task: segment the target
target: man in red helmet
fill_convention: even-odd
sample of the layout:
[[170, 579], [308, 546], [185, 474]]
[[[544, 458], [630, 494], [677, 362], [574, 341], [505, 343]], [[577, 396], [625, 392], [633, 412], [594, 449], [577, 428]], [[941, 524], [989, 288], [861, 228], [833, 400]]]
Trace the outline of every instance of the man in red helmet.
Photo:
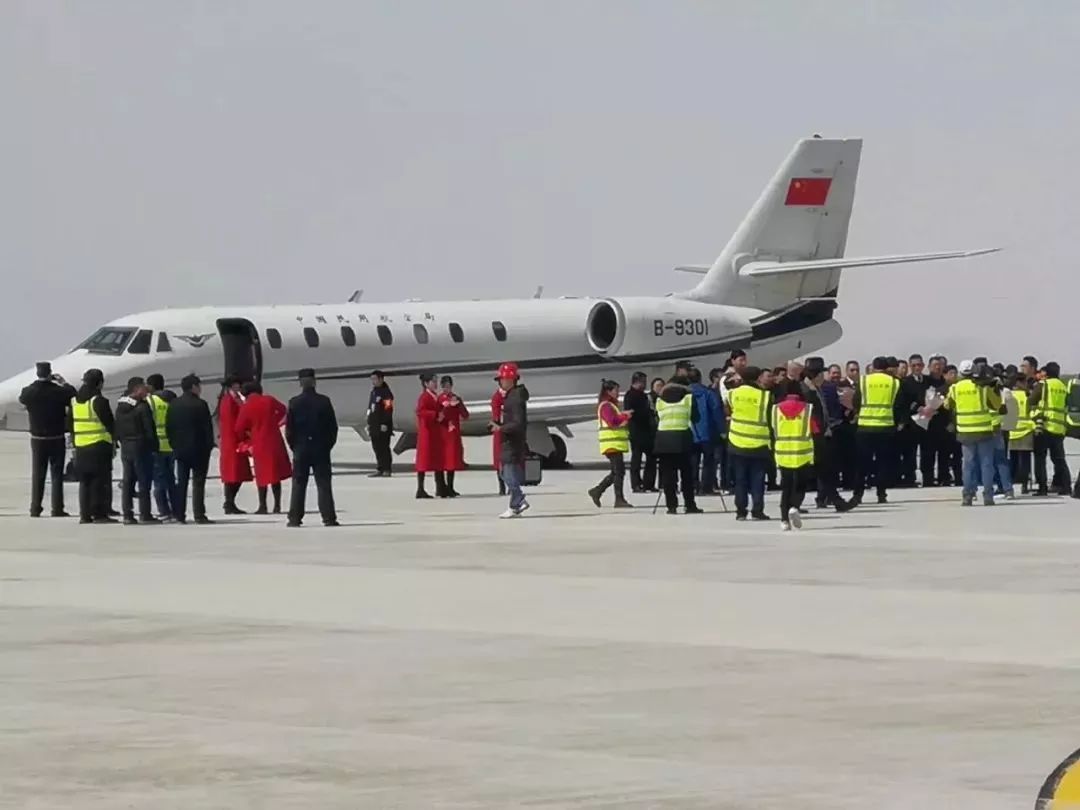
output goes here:
[[522, 490], [525, 472], [527, 417], [527, 403], [529, 396], [527, 389], [519, 383], [519, 372], [516, 364], [507, 362], [500, 365], [496, 379], [504, 394], [500, 419], [491, 421], [490, 425], [493, 433], [497, 433], [501, 439], [500, 448], [500, 472], [510, 496], [509, 508], [499, 516], [504, 519], [518, 517], [530, 507]]

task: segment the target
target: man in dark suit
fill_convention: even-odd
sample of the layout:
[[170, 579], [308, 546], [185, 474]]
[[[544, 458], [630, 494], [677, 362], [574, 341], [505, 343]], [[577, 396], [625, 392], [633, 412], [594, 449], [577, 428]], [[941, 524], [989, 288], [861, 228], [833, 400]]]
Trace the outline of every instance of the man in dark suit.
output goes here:
[[37, 379], [22, 390], [18, 401], [28, 410], [31, 446], [32, 474], [30, 517], [40, 517], [42, 513], [46, 472], [50, 473], [51, 487], [51, 513], [53, 517], [68, 517], [64, 504], [63, 483], [66, 451], [65, 436], [70, 402], [76, 395], [76, 389], [53, 372], [49, 362], [39, 362], [36, 367]]
[[185, 523], [188, 484], [190, 479], [192, 487], [192, 508], [195, 524], [209, 524], [213, 522], [206, 516], [205, 495], [206, 479], [214, 443], [214, 430], [209, 406], [201, 397], [201, 380], [193, 374], [185, 377], [181, 383], [182, 394], [170, 404], [166, 419], [166, 433], [176, 462], [177, 472], [175, 516], [178, 523]]
[[394, 430], [394, 397], [382, 371], [375, 370], [371, 375], [372, 389], [370, 393], [367, 418], [368, 430], [376, 459], [376, 470], [368, 477], [390, 477], [392, 473], [392, 464], [391, 443]]
[[633, 411], [629, 425], [631, 449], [630, 476], [632, 492], [642, 492], [646, 489], [642, 480], [642, 464], [644, 459], [652, 455], [655, 429], [655, 414], [646, 387], [648, 379], [644, 372], [635, 372], [631, 379], [631, 385], [624, 396], [623, 411]]
[[927, 447], [928, 432], [914, 424], [910, 417], [925, 405], [925, 395], [930, 386], [930, 380], [924, 373], [924, 360], [920, 354], [912, 354], [908, 362], [909, 374], [900, 379], [900, 389], [897, 402], [899, 434], [898, 438], [899, 460], [898, 486], [911, 488], [916, 486], [916, 472], [917, 466], [921, 469], [923, 486], [931, 486], [933, 481], [933, 468], [927, 466], [927, 456], [931, 455]]
[[300, 527], [304, 518], [307, 486], [310, 474], [314, 473], [319, 509], [325, 526], [332, 527], [338, 526], [332, 487], [331, 452], [336, 443], [338, 432], [336, 416], [330, 399], [316, 391], [315, 372], [311, 369], [302, 369], [298, 374], [302, 392], [289, 402], [285, 431], [286, 441], [293, 453], [293, 472], [288, 527]]

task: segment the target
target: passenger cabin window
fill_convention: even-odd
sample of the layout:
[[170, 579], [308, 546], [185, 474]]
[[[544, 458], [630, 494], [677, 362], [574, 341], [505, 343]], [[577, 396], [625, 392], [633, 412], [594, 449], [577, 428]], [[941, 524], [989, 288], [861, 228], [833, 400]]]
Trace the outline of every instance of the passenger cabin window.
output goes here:
[[152, 341], [152, 331], [144, 329], [138, 331], [130, 343], [127, 350], [129, 354], [149, 354]]
[[418, 344], [427, 344], [429, 339], [427, 328], [421, 324], [414, 324], [413, 329], [415, 339]]
[[389, 346], [393, 344], [393, 336], [391, 331], [386, 325], [379, 325], [377, 328], [377, 334], [382, 345]]
[[307, 345], [312, 348], [317, 348], [320, 344], [320, 340], [318, 332], [313, 327], [304, 327], [303, 332], [304, 338]]
[[158, 333], [156, 352], [158, 353], [171, 352], [172, 350], [171, 345], [166, 332], [163, 331]]
[[453, 322], [449, 323], [449, 333], [454, 343], [464, 343], [464, 333], [460, 324]]
[[124, 327], [104, 327], [98, 330], [82, 343], [77, 346], [76, 350], [83, 349], [96, 354], [120, 355], [135, 333], [137, 329]]
[[341, 335], [344, 345], [348, 347], [354, 347], [356, 344], [356, 334], [352, 327], [346, 325], [341, 327]]
[[282, 346], [282, 338], [279, 330], [272, 328], [267, 328], [266, 333], [267, 343], [271, 349], [280, 349]]
[[500, 342], [506, 341], [507, 337], [507, 331], [505, 325], [499, 321], [494, 321], [492, 324], [492, 329], [495, 339]]

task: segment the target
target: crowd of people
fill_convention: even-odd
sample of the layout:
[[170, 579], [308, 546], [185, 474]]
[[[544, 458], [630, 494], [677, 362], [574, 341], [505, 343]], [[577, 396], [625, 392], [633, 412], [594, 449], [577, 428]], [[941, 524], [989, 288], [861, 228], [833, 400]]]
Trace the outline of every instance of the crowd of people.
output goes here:
[[[847, 511], [861, 504], [866, 490], [872, 486], [880, 503], [887, 502], [889, 488], [962, 486], [962, 504], [972, 505], [981, 483], [984, 505], [993, 505], [995, 495], [1013, 499], [1018, 484], [1021, 494], [1080, 496], [1080, 478], [1072, 487], [1064, 450], [1064, 437], [1080, 431], [1080, 387], [1075, 380], [1064, 383], [1056, 361], [1042, 367], [1029, 355], [1018, 365], [991, 364], [984, 356], [953, 365], [943, 356], [877, 357], [864, 368], [858, 361], [828, 365], [819, 356], [773, 368], [751, 366], [746, 352], [734, 351], [725, 365], [705, 375], [688, 362], [680, 365], [668, 381], [635, 373], [620, 403], [618, 383], [604, 381], [599, 397], [598, 419], [601, 453], [610, 461], [611, 472], [588, 494], [596, 504], [608, 487], [614, 487], [616, 507], [624, 508], [625, 455], [629, 455], [629, 484], [634, 492], [663, 492], [669, 514], [678, 512], [677, 489], [681, 489], [685, 513], [701, 513], [697, 498], [726, 492], [735, 496], [735, 519], [768, 520], [764, 507], [765, 489], [780, 490], [780, 518], [785, 529], [801, 526], [802, 502], [808, 489], [814, 489], [817, 507]], [[1047, 460], [1052, 462], [1053, 476], [1047, 477]]]
[[[599, 453], [608, 463], [607, 475], [586, 493], [598, 508], [611, 490], [615, 509], [633, 508], [624, 490], [662, 493], [668, 514], [687, 513], [700, 514], [699, 497], [733, 494], [736, 520], [767, 520], [765, 492], [780, 491], [780, 521], [785, 530], [801, 527], [806, 492], [813, 490], [817, 507], [845, 512], [857, 507], [870, 487], [883, 504], [890, 488], [963, 486], [961, 503], [972, 506], [981, 483], [984, 505], [993, 505], [995, 496], [1067, 494], [1080, 498], [1080, 477], [1073, 486], [1064, 451], [1065, 436], [1080, 433], [1080, 384], [1063, 382], [1057, 362], [1040, 365], [1030, 355], [1014, 367], [976, 358], [952, 366], [944, 356], [877, 357], [864, 368], [857, 362], [828, 365], [819, 356], [773, 368], [752, 366], [746, 353], [736, 350], [723, 367], [704, 373], [688, 361], [678, 364], [669, 380], [634, 373], [625, 394], [617, 380], [601, 381], [596, 416]], [[302, 392], [286, 405], [264, 392], [258, 382], [224, 379], [216, 405], [218, 432], [197, 376], [184, 377], [179, 396], [166, 389], [161, 375], [130, 379], [114, 410], [102, 392], [103, 374], [90, 368], [77, 390], [39, 362], [37, 380], [19, 398], [29, 412], [32, 456], [31, 516], [42, 516], [46, 474], [52, 474], [51, 515], [66, 516], [62, 488], [67, 433], [73, 438], [81, 523], [186, 523], [189, 486], [194, 523], [208, 524], [205, 489], [213, 448], [218, 446], [225, 515], [245, 514], [236, 501], [243, 484], [255, 481], [259, 515], [282, 512], [282, 482], [292, 479], [287, 525], [302, 525], [309, 478], [314, 476], [323, 525], [338, 526], [332, 489], [331, 456], [339, 430], [331, 400], [316, 391], [315, 373], [307, 368], [297, 375]], [[465, 468], [462, 423], [471, 417], [450, 376], [421, 375], [416, 407], [416, 499], [430, 499], [426, 476], [434, 477], [434, 498], [455, 498], [455, 474]], [[514, 362], [499, 366], [488, 422], [500, 495], [510, 494], [503, 518], [517, 517], [530, 507], [524, 495], [529, 396]], [[383, 372], [373, 372], [367, 420], [376, 461], [373, 477], [390, 477], [395, 400]], [[112, 472], [117, 447], [122, 473], [120, 512], [112, 509]]]
[[[287, 525], [299, 528], [304, 518], [309, 477], [314, 476], [323, 525], [338, 526], [331, 482], [331, 452], [337, 440], [338, 426], [331, 400], [316, 391], [315, 374], [310, 368], [298, 373], [301, 392], [286, 405], [264, 392], [259, 383], [231, 377], [223, 381], [216, 405], [219, 432], [215, 435], [213, 413], [203, 395], [202, 381], [194, 374], [183, 377], [180, 396], [166, 389], [162, 375], [130, 378], [114, 409], [102, 392], [104, 377], [99, 369], [88, 369], [78, 390], [54, 373], [48, 363], [38, 363], [36, 381], [24, 389], [19, 399], [29, 413], [32, 458], [31, 517], [42, 516], [46, 472], [51, 471], [51, 516], [66, 517], [63, 487], [66, 434], [71, 436], [74, 453], [73, 464], [79, 487], [79, 521], [83, 524], [115, 523], [119, 517], [126, 524], [186, 523], [189, 486], [193, 523], [210, 524], [206, 506], [206, 485], [213, 449], [219, 447], [219, 471], [226, 515], [246, 514], [236, 503], [242, 484], [255, 481], [258, 495], [258, 514], [281, 513], [282, 481], [292, 479]], [[118, 449], [121, 468], [121, 510], [114, 510], [111, 483]]]

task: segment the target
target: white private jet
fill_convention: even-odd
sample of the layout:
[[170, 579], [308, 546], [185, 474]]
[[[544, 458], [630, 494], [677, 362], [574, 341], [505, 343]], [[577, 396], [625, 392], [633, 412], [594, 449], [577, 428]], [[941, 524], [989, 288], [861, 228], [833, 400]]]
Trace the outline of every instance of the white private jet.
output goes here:
[[[595, 419], [596, 393], [602, 376], [626, 381], [634, 370], [666, 378], [676, 360], [693, 359], [702, 368], [720, 365], [732, 348], [746, 349], [756, 364], [771, 365], [821, 350], [838, 339], [842, 331], [833, 314], [842, 269], [971, 257], [995, 249], [852, 258], [844, 256], [862, 145], [862, 140], [812, 138], [799, 141], [713, 264], [675, 268], [702, 277], [689, 292], [651, 297], [545, 299], [539, 296], [518, 300], [379, 303], [361, 303], [359, 290], [344, 303], [315, 305], [225, 306], [161, 310], [126, 316], [101, 327], [72, 351], [52, 361], [53, 369], [75, 384], [87, 368], [98, 367], [105, 373], [107, 396], [119, 395], [129, 377], [159, 372], [173, 387], [189, 372], [211, 382], [231, 373], [261, 381], [268, 392], [285, 399], [295, 393], [298, 369], [315, 368], [321, 390], [333, 398], [340, 422], [364, 434], [369, 372], [385, 370], [398, 398], [397, 427], [404, 435], [397, 449], [408, 449], [414, 424], [410, 399], [418, 392], [417, 373], [425, 371], [454, 375], [457, 389], [474, 415], [466, 432], [485, 433], [494, 371], [502, 361], [517, 361], [531, 393], [529, 446], [556, 461], [564, 460], [570, 425]], [[35, 373], [31, 370], [0, 383], [0, 420], [7, 429], [26, 429], [26, 416], [16, 398]]]

